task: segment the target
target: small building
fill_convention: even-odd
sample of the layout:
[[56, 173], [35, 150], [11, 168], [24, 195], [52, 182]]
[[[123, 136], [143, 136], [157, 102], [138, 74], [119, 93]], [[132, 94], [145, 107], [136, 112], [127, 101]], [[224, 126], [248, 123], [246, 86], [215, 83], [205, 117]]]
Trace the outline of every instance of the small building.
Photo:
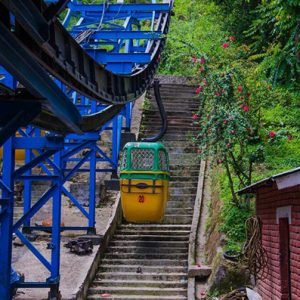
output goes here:
[[239, 191], [239, 193], [256, 193], [256, 213], [262, 222], [262, 244], [267, 254], [268, 262], [264, 277], [257, 282], [258, 291], [264, 300], [281, 300], [300, 299], [300, 167], [271, 177], [260, 181]]

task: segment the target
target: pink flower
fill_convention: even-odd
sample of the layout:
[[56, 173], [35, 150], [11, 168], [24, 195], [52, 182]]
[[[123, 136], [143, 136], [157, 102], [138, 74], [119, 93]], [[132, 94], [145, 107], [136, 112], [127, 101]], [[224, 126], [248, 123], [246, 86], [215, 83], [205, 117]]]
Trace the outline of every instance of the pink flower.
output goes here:
[[195, 56], [192, 56], [192, 62], [195, 63], [197, 62], [197, 60]]
[[204, 70], [202, 66], [199, 68], [199, 71], [200, 73], [204, 71], [202, 70]]
[[229, 47], [229, 44], [225, 42], [225, 44], [224, 42], [222, 46], [224, 49]]
[[229, 36], [229, 41], [233, 42], [235, 39], [235, 37], [233, 36]]
[[218, 91], [214, 94], [218, 97], [220, 96], [220, 95], [219, 91]]
[[247, 112], [249, 111], [249, 106], [245, 105], [244, 104], [243, 109], [246, 113]]
[[225, 120], [224, 119], [223, 124], [227, 124], [228, 122], [229, 121]]
[[237, 88], [237, 89], [240, 94], [243, 90], [243, 88], [240, 84]]
[[196, 120], [199, 119], [199, 115], [197, 114], [193, 114], [192, 117], [192, 119]]
[[200, 61], [200, 64], [204, 65], [205, 63], [205, 58], [203, 57], [201, 57], [199, 63]]
[[235, 134], [235, 131], [233, 130], [232, 129], [230, 133], [233, 135]]
[[227, 148], [231, 148], [232, 145], [229, 143], [226, 145]]
[[290, 142], [293, 138], [293, 136], [292, 135], [288, 135], [288, 139]]
[[274, 131], [270, 131], [269, 133], [269, 137], [272, 138], [273, 138], [277, 135], [276, 134]]
[[199, 86], [196, 90], [196, 94], [200, 94], [203, 89], [203, 86]]

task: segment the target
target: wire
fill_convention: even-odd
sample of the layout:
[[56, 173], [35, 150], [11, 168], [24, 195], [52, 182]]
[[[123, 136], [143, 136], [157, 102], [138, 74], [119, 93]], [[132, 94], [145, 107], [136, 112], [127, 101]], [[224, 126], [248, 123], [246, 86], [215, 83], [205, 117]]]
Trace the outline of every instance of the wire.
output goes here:
[[267, 274], [267, 269], [266, 267], [268, 263], [268, 259], [266, 251], [262, 244], [262, 223], [260, 217], [250, 217], [246, 222], [246, 233], [247, 237], [246, 242], [244, 246], [243, 253], [244, 251], [244, 257], [247, 263], [249, 271], [254, 277], [255, 281], [265, 278]]

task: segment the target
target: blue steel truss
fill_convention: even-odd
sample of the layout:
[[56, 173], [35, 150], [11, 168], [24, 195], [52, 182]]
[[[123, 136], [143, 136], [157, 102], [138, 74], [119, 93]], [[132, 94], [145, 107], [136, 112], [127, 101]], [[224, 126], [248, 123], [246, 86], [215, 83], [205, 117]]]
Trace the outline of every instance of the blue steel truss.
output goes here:
[[[63, 136], [50, 132], [42, 133], [40, 129], [29, 126], [25, 128], [20, 128], [18, 136], [11, 136], [3, 146], [3, 157], [0, 184], [1, 195], [0, 204], [0, 300], [8, 300], [12, 298], [13, 289], [20, 287], [43, 288], [50, 288], [50, 297], [59, 299], [60, 257], [60, 231], [65, 230], [84, 230], [95, 234], [96, 172], [107, 172], [116, 173], [118, 166], [118, 159], [121, 141], [121, 132], [130, 131], [133, 103], [127, 103], [119, 114], [115, 116], [97, 131], [89, 132], [82, 134], [70, 134]], [[159, 20], [160, 12], [169, 11], [171, 7], [170, 3], [158, 3], [154, 0], [149, 4], [113, 4], [109, 1], [94, 5], [86, 5], [74, 0], [69, 2], [64, 19], [62, 23], [76, 40], [87, 52], [107, 69], [115, 74], [130, 75], [146, 68], [153, 58], [153, 54], [150, 50], [153, 41], [164, 38], [159, 26]], [[12, 251], [12, 239], [13, 233], [20, 239], [49, 272], [49, 277], [39, 282], [23, 282], [11, 265]], [[46, 259], [42, 254], [27, 237], [27, 233], [33, 230], [49, 230], [49, 227], [37, 226], [32, 226], [32, 217], [52, 198], [52, 224], [50, 229], [52, 233], [49, 249], [51, 250], [51, 260]], [[75, 106], [81, 116], [93, 114], [105, 110], [107, 106], [79, 94], [55, 80], [56, 85], [64, 94], [64, 101], [68, 98]], [[82, 206], [76, 198], [64, 187], [64, 183], [72, 178], [77, 172], [85, 172], [89, 174], [89, 204], [88, 208]], [[62, 194], [69, 198], [87, 220], [86, 225], [73, 227], [61, 225], [61, 210]], [[16, 181], [24, 181], [24, 214], [17, 222], [13, 223], [14, 201], [14, 188]], [[0, 66], [0, 85], [14, 91], [17, 87], [18, 83], [15, 78]], [[49, 188], [34, 204], [32, 201], [32, 181], [49, 182]], [[112, 153], [105, 153], [97, 143], [102, 133], [108, 130], [112, 130]], [[15, 153], [16, 149], [25, 149], [25, 163], [20, 167], [16, 167], [15, 160]], [[106, 169], [100, 169], [96, 167], [99, 161], [108, 163], [110, 167]], [[38, 166], [43, 171], [37, 176], [33, 169]], [[79, 156], [82, 150], [86, 150], [84, 155]], [[57, 1], [45, 1], [52, 4]], [[5, 109], [0, 102], [0, 109]]]

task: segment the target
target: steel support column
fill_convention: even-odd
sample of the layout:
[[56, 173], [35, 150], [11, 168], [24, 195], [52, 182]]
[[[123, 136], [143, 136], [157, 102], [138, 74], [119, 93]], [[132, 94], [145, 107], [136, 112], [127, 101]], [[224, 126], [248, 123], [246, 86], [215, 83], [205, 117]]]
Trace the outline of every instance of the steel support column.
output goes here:
[[0, 299], [7, 300], [11, 299], [12, 294], [11, 285], [11, 269], [12, 247], [13, 222], [14, 200], [14, 189], [13, 174], [15, 165], [15, 161], [13, 143], [13, 138], [9, 138], [4, 145], [3, 157], [6, 157], [3, 161], [2, 172], [2, 179], [0, 179], [1, 183], [0, 187], [2, 191], [0, 202], [1, 206], [0, 231], [0, 271]]

